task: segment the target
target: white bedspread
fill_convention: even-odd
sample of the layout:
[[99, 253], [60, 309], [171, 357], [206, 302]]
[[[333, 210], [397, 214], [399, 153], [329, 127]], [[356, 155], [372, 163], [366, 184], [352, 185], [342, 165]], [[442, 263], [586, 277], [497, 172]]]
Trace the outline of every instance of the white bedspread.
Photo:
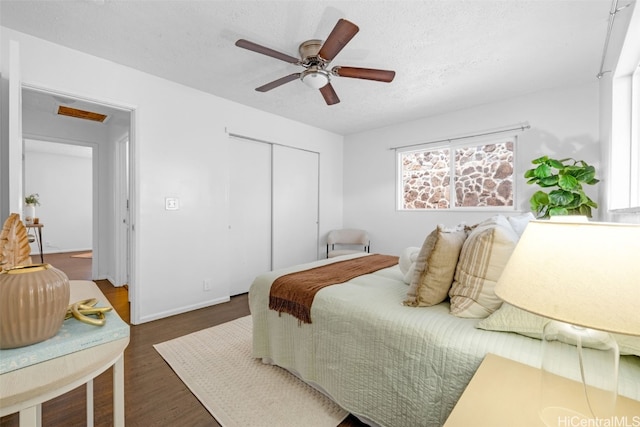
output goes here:
[[[511, 333], [483, 331], [474, 327], [478, 320], [458, 318], [450, 314], [447, 302], [428, 308], [405, 307], [402, 303], [408, 290], [398, 266], [356, 278], [347, 283], [324, 288], [316, 295], [311, 312], [312, 324], [299, 324], [298, 319], [268, 309], [269, 290], [273, 280], [283, 274], [336, 261], [336, 258], [267, 273], [256, 278], [250, 290], [249, 300], [253, 321], [253, 355], [295, 372], [304, 380], [319, 387], [341, 406], [353, 414], [382, 426], [438, 426], [442, 425], [486, 354], [493, 353], [536, 367], [540, 364], [540, 341]], [[640, 357], [623, 356], [620, 365], [620, 393], [640, 401]]]

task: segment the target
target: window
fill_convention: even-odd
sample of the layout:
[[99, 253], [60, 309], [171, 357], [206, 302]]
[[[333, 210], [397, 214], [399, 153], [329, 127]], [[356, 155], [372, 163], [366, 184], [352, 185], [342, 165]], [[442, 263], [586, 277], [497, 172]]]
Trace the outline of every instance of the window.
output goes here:
[[407, 151], [398, 151], [399, 189], [398, 210], [420, 210], [466, 208], [501, 208], [514, 206], [514, 156], [515, 138], [482, 144], [450, 145]]

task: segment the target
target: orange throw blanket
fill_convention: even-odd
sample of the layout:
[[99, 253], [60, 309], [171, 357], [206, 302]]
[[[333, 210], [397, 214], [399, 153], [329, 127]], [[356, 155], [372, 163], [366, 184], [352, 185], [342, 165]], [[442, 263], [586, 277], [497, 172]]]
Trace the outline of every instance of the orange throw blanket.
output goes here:
[[270, 289], [269, 308], [280, 313], [285, 312], [297, 318], [303, 323], [311, 323], [310, 310], [315, 294], [321, 289], [327, 286], [346, 282], [358, 276], [371, 273], [397, 264], [399, 258], [394, 256], [374, 254], [367, 256], [351, 259], [281, 276], [274, 281]]

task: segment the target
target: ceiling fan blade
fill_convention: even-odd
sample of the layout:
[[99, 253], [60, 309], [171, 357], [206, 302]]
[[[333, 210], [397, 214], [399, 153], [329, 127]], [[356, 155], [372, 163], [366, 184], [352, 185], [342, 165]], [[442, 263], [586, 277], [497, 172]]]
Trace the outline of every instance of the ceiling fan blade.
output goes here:
[[356, 34], [359, 30], [358, 26], [344, 19], [340, 19], [329, 35], [318, 53], [319, 56], [328, 62], [332, 60]]
[[339, 103], [340, 101], [335, 91], [330, 83], [327, 83], [327, 84], [319, 89], [327, 105], [333, 105]]
[[300, 73], [293, 73], [293, 74], [286, 76], [266, 84], [255, 89], [257, 91], [261, 92], [265, 92], [273, 89], [284, 84], [289, 82], [300, 78]]
[[390, 83], [395, 77], [395, 71], [363, 68], [351, 67], [345, 67], [337, 66], [332, 69], [332, 73], [338, 76], [343, 77], [363, 79]]
[[244, 39], [240, 39], [236, 41], [235, 45], [239, 47], [259, 53], [268, 56], [290, 63], [294, 64], [298, 64], [300, 60], [294, 57], [274, 50], [257, 44], [253, 42]]

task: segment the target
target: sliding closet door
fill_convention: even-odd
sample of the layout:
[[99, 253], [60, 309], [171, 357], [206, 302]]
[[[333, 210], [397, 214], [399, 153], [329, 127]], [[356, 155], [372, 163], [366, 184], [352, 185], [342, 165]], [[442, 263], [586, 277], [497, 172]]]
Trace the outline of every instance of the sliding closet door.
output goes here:
[[229, 140], [230, 146], [230, 183], [229, 187], [230, 209], [230, 242], [231, 272], [230, 295], [235, 295], [247, 292], [255, 277], [260, 274], [271, 270], [271, 145], [263, 143], [233, 138]]
[[273, 269], [280, 268], [316, 260], [318, 256], [318, 217], [319, 195], [318, 191], [319, 177], [319, 154], [302, 150], [275, 145], [273, 149], [273, 250]]

